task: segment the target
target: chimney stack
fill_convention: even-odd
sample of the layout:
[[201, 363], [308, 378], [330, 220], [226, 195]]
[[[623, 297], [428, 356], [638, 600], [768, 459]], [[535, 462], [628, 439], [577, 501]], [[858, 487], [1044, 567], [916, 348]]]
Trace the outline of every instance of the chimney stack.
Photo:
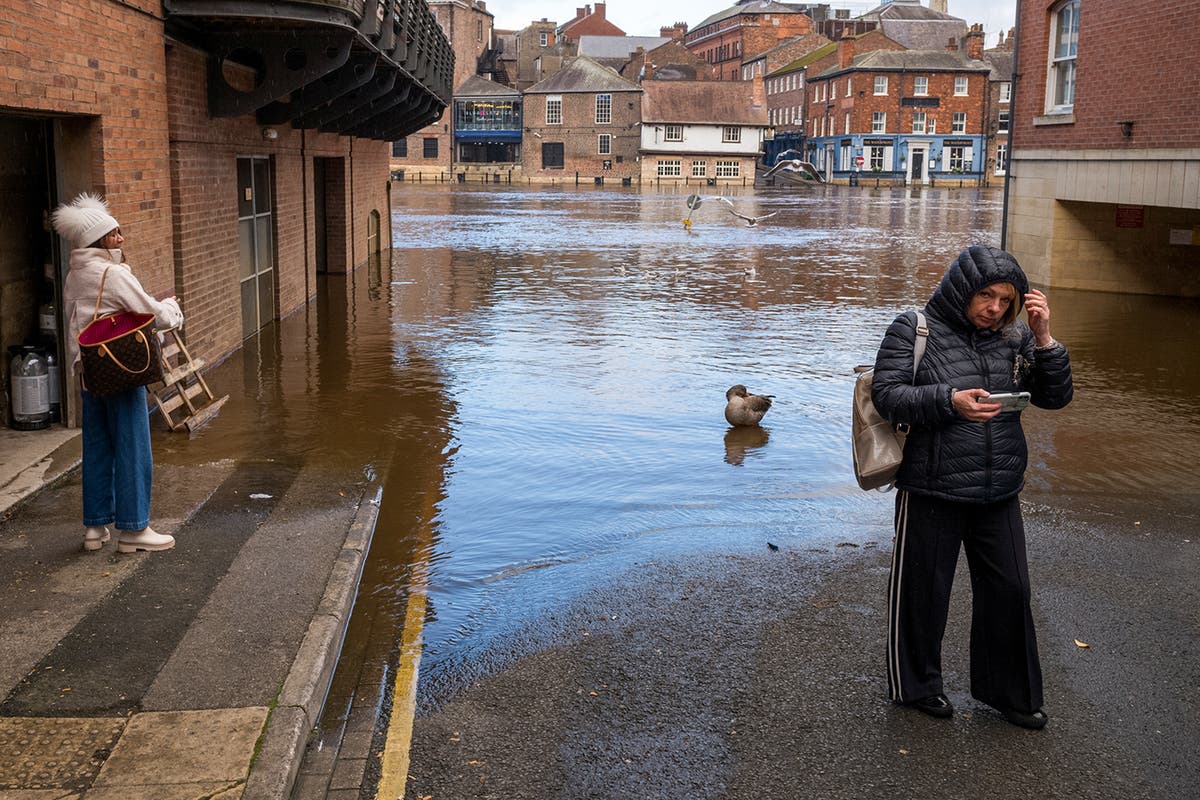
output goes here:
[[950, 52], [958, 52], [958, 40], [954, 37], [950, 37], [948, 41], [945, 49]]
[[977, 60], [982, 59], [984, 46], [984, 32], [981, 24], [978, 23], [971, 26], [964, 39], [964, 50], [968, 58]]
[[686, 22], [676, 22], [671, 26], [662, 26], [660, 29], [660, 37], [669, 38], [675, 41], [681, 41], [687, 32], [688, 26]]
[[850, 33], [844, 33], [838, 43], [837, 52], [838, 63], [839, 69], [844, 69], [849, 67], [853, 59], [855, 46], [854, 41], [856, 37]]

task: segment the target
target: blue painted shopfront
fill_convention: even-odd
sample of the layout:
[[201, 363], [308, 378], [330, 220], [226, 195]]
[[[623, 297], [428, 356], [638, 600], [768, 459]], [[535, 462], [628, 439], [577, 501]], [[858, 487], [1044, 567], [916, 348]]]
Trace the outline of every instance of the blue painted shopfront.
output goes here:
[[984, 137], [980, 135], [864, 134], [807, 138], [804, 154], [822, 173], [836, 181], [848, 181], [855, 173], [861, 178], [872, 177], [915, 183], [960, 180], [982, 181], [986, 154]]

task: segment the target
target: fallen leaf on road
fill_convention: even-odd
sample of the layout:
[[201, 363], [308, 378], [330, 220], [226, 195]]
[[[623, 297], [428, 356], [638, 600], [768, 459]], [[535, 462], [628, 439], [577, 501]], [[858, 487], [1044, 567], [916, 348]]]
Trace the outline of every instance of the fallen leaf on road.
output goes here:
[[899, 753], [903, 755], [908, 755], [910, 751], [906, 749], [899, 749]]
[[1090, 645], [1077, 639], [1073, 639], [1076, 646], [1082, 649], [1090, 649]]
[[598, 693], [594, 691], [590, 692], [589, 691], [589, 696], [594, 697], [598, 697]]
[[815, 608], [822, 609], [834, 608], [837, 604], [837, 601], [833, 599], [819, 599], [812, 602], [812, 604]]

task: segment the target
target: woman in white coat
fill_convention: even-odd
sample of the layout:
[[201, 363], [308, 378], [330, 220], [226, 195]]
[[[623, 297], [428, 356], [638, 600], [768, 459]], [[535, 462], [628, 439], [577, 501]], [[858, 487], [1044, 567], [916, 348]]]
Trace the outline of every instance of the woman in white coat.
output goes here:
[[[109, 525], [118, 529], [117, 552], [169, 550], [175, 543], [173, 536], [156, 533], [149, 525], [153, 467], [145, 387], [101, 397], [88, 392], [85, 382], [82, 386], [82, 501], [85, 550], [99, 550], [110, 538]], [[55, 230], [72, 244], [68, 276], [65, 281], [63, 303], [68, 315], [69, 334], [67, 338], [69, 374], [79, 374], [78, 334], [92, 319], [97, 307], [100, 315], [123, 311], [155, 314], [159, 330], [180, 326], [184, 318], [175, 298], [157, 300], [146, 292], [125, 261], [121, 246], [125, 238], [103, 199], [86, 193], [59, 207], [51, 216]]]

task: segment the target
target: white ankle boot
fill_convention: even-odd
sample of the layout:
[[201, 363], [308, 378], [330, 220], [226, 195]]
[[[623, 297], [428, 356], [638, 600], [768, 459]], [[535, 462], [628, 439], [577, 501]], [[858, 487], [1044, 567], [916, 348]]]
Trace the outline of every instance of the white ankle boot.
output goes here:
[[110, 540], [110, 533], [107, 527], [103, 526], [85, 526], [83, 546], [85, 551], [93, 551], [101, 549], [105, 543]]
[[117, 552], [122, 553], [133, 553], [137, 551], [161, 551], [171, 549], [175, 544], [175, 540], [172, 536], [157, 533], [152, 528], [148, 527], [140, 531], [121, 531], [118, 538]]

